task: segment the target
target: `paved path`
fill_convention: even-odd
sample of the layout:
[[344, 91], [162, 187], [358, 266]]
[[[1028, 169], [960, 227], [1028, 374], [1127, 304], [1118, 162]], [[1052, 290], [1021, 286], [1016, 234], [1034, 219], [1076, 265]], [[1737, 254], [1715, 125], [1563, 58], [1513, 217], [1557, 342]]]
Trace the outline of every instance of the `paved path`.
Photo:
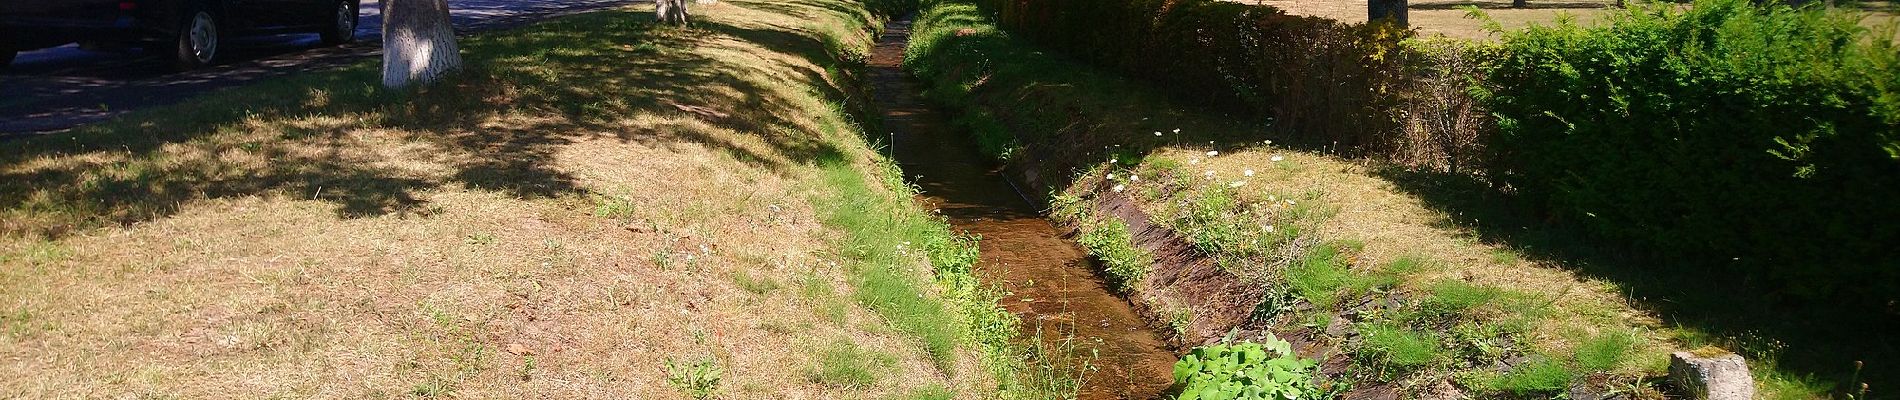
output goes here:
[[[201, 93], [234, 86], [264, 78], [338, 67], [366, 57], [379, 56], [381, 20], [379, 0], [364, 0], [356, 44], [330, 48], [318, 47], [315, 34], [229, 39], [219, 66], [177, 74], [165, 71], [161, 57], [137, 49], [127, 53], [104, 53], [81, 50], [74, 45], [20, 53], [14, 64], [0, 75], [0, 139], [60, 131], [82, 124], [100, 121], [132, 110], [176, 103]], [[548, 18], [648, 1], [644, 0], [449, 0], [455, 27], [462, 33], [509, 27]]]

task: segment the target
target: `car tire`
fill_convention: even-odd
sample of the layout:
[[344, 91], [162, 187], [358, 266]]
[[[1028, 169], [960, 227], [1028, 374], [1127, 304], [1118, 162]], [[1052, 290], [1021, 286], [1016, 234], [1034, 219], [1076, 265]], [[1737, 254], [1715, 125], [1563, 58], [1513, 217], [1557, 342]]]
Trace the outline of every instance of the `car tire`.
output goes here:
[[353, 42], [356, 37], [356, 30], [358, 23], [358, 7], [355, 1], [349, 0], [338, 1], [338, 6], [332, 8], [329, 25], [321, 34], [322, 43], [327, 46], [334, 46]]
[[178, 70], [188, 70], [202, 67], [211, 64], [216, 58], [221, 45], [220, 24], [217, 14], [203, 7], [191, 7], [181, 16], [174, 44], [173, 67]]

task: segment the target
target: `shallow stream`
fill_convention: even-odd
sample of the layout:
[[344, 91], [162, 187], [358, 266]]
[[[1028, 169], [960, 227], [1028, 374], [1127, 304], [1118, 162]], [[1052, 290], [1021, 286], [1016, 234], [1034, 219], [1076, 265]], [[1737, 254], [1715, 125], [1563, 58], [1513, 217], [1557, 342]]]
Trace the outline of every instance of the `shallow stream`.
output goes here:
[[875, 48], [871, 62], [871, 79], [886, 130], [894, 156], [906, 175], [923, 189], [919, 201], [939, 209], [955, 228], [981, 236], [981, 259], [976, 270], [985, 283], [1001, 283], [1009, 292], [1001, 304], [1024, 319], [1024, 337], [1034, 338], [1040, 331], [1042, 340], [1079, 339], [1078, 351], [1086, 356], [1091, 348], [1100, 352], [1078, 395], [1080, 399], [1159, 399], [1170, 383], [1175, 357], [1158, 334], [1098, 277], [1084, 249], [1069, 240], [1012, 186], [1007, 175], [979, 153], [970, 139], [920, 98], [920, 86], [900, 68], [909, 34], [910, 20], [891, 21]]

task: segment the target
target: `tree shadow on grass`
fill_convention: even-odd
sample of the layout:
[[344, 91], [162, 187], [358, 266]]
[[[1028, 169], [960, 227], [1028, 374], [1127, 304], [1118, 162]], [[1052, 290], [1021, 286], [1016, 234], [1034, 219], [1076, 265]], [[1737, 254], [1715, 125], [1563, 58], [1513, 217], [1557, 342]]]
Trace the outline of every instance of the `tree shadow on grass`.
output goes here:
[[[377, 88], [377, 66], [371, 63], [289, 77], [216, 93], [179, 105], [134, 113], [111, 122], [80, 128], [66, 134], [9, 142], [0, 164], [0, 236], [62, 237], [94, 226], [135, 223], [173, 215], [192, 202], [258, 195], [332, 202], [340, 218], [427, 213], [425, 191], [454, 186], [500, 192], [519, 198], [548, 198], [586, 193], [572, 174], [556, 166], [555, 155], [565, 146], [603, 135], [660, 147], [690, 142], [730, 152], [738, 159], [779, 173], [841, 152], [786, 117], [810, 111], [775, 94], [815, 86], [835, 100], [848, 92], [830, 83], [820, 65], [831, 65], [826, 43], [805, 34], [704, 23], [690, 30], [656, 26], [650, 13], [624, 10], [593, 13], [465, 39], [468, 70], [419, 92]], [[783, 65], [787, 60], [718, 60], [692, 50], [706, 45], [711, 34], [751, 41], [810, 65]], [[765, 146], [748, 146], [681, 121], [695, 120], [739, 134], [756, 136]], [[758, 77], [789, 69], [797, 74], [779, 82], [764, 82]], [[672, 122], [629, 125], [645, 116]]]
[[1473, 230], [1483, 241], [1505, 245], [1526, 256], [1618, 284], [1625, 294], [1663, 317], [1666, 324], [1680, 325], [1710, 336], [1686, 338], [1690, 345], [1712, 344], [1747, 355], [1753, 359], [1775, 361], [1781, 369], [1807, 375], [1804, 380], [1851, 386], [1855, 361], [1867, 361], [1868, 367], [1860, 378], [1878, 388], [1900, 384], [1900, 369], [1886, 363], [1900, 358], [1900, 345], [1889, 332], [1900, 327], [1892, 305], [1819, 303], [1784, 295], [1772, 286], [1751, 279], [1720, 264], [1672, 257], [1668, 252], [1639, 249], [1596, 238], [1579, 227], [1543, 217], [1521, 201], [1468, 175], [1386, 168], [1375, 174], [1423, 201], [1426, 206], [1445, 213], [1457, 227]]

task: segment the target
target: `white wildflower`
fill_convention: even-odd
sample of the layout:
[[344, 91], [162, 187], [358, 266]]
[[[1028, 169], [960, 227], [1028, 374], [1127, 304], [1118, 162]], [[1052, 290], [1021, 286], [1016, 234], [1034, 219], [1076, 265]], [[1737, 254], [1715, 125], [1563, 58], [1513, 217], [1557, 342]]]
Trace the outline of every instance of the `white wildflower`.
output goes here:
[[1245, 181], [1233, 181], [1235, 182], [1231, 182], [1228, 186], [1232, 188], [1237, 188], [1243, 186], [1245, 183]]
[[1274, 155], [1269, 159], [1273, 162], [1279, 162], [1284, 160], [1284, 157], [1280, 155]]
[[1264, 225], [1263, 228], [1264, 231], [1269, 233], [1274, 232], [1274, 228], [1275, 229], [1273, 225]]
[[1173, 130], [1173, 133], [1178, 134], [1181, 132], [1181, 129], [1177, 128]]
[[1251, 177], [1255, 175], [1255, 171], [1251, 169], [1246, 169], [1242, 172], [1244, 176]]
[[1163, 135], [1162, 132], [1158, 131], [1154, 131], [1153, 134], [1158, 137]]
[[1129, 177], [1129, 181], [1133, 182], [1138, 181], [1139, 181], [1139, 176], [1134, 174], [1130, 174]]
[[1113, 180], [1114, 180], [1117, 178], [1116, 174], [1114, 174], [1110, 173], [1112, 174], [1107, 174], [1106, 179]]
[[1119, 184], [1114, 186], [1110, 189], [1114, 192], [1121, 192], [1125, 190], [1125, 186]]
[[1203, 175], [1207, 177], [1212, 177], [1216, 175], [1215, 171], [1211, 170], [1206, 170]]
[[1199, 163], [1200, 159], [1198, 158], [1190, 158], [1189, 163], [1191, 165], [1195, 165]]
[[1220, 152], [1211, 150], [1207, 152], [1206, 151], [1206, 155], [1210, 157], [1218, 156]]

